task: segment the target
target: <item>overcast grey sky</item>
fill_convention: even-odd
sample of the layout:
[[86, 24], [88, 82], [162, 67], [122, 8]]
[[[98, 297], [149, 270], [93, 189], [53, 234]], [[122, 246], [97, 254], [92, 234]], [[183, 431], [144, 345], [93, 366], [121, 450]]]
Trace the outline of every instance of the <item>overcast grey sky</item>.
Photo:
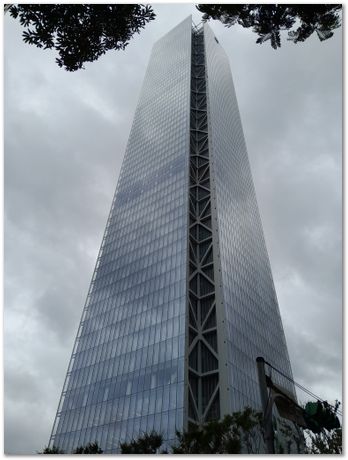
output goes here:
[[[32, 454], [47, 445], [74, 339], [121, 165], [134, 112], [152, 45], [161, 36], [190, 14], [199, 22], [200, 15], [191, 4], [153, 5], [158, 17], [132, 40], [125, 52], [110, 52], [96, 62], [86, 65], [86, 70], [69, 73], [55, 65], [55, 51], [45, 51], [23, 44], [20, 25], [7, 14], [5, 20], [4, 110], [5, 118], [5, 392], [5, 452]], [[341, 168], [342, 30], [337, 30], [333, 38], [322, 43], [314, 36], [298, 46], [284, 40], [281, 50], [275, 51], [267, 44], [255, 45], [257, 35], [238, 27], [228, 29], [214, 21], [211, 26], [230, 59], [261, 215], [295, 380], [329, 401], [342, 398], [341, 377], [342, 339], [341, 204], [342, 173]]]

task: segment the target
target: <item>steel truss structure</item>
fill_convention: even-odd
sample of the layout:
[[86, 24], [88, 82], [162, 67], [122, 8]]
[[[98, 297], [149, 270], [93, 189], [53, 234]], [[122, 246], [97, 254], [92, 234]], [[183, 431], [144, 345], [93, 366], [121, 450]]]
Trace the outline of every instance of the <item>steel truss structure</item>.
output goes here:
[[203, 423], [220, 417], [219, 374], [219, 364], [217, 330], [216, 303], [214, 273], [211, 190], [208, 132], [206, 82], [204, 43], [203, 28], [199, 30], [193, 29], [192, 34], [191, 98], [190, 141], [189, 234], [189, 275], [188, 308], [189, 315], [188, 328], [188, 423]]

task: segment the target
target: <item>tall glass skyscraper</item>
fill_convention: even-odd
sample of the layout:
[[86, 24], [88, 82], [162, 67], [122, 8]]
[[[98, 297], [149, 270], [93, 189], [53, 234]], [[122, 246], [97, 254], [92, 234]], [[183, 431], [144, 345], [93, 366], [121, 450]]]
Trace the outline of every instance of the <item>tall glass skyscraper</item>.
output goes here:
[[[118, 452], [119, 441], [129, 440], [153, 429], [162, 433], [169, 445], [175, 437], [175, 431], [187, 427], [188, 422], [201, 423], [241, 409], [247, 405], [257, 409], [261, 408], [255, 359], [260, 355], [291, 377], [291, 369], [260, 219], [228, 58], [208, 25], [195, 28], [189, 16], [154, 45], [134, 119], [120, 175], [67, 373], [51, 437], [50, 443], [68, 452], [77, 447], [96, 440], [106, 454]], [[291, 383], [279, 382], [293, 392]]]

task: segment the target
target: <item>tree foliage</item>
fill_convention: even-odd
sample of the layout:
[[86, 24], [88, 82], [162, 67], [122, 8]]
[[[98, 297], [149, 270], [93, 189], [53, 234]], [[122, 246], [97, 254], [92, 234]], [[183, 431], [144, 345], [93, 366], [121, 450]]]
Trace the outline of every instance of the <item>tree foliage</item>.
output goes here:
[[199, 4], [197, 7], [199, 11], [203, 13], [203, 21], [214, 19], [219, 20], [228, 27], [238, 24], [245, 28], [251, 28], [259, 37], [255, 42], [261, 44], [269, 40], [273, 49], [281, 48], [281, 37], [280, 32], [284, 30], [288, 31], [288, 39], [294, 43], [303, 42], [315, 32], [321, 41], [325, 40], [333, 36], [333, 30], [341, 26], [340, 11], [343, 5], [333, 4], [218, 4]]
[[184, 432], [177, 432], [178, 445], [172, 448], [174, 454], [230, 454], [236, 454], [240, 453], [241, 447], [240, 437], [237, 429], [231, 425], [231, 416], [226, 416], [223, 421], [213, 421], [208, 423], [201, 428], [195, 425], [191, 425], [188, 431]]
[[305, 413], [307, 413], [306, 421], [308, 429], [305, 430], [306, 436], [306, 453], [313, 454], [342, 454], [342, 429], [337, 416], [339, 408], [341, 404], [337, 399], [334, 406], [330, 406], [326, 401], [318, 402], [310, 402], [305, 405]]
[[324, 429], [330, 431], [333, 429], [340, 428], [340, 423], [337, 414], [340, 404], [340, 402], [336, 400], [335, 406], [329, 405], [327, 401], [321, 401], [317, 400], [316, 402], [309, 402], [305, 405], [304, 412], [304, 416], [308, 429], [312, 431], [313, 433], [318, 434]]
[[[75, 449], [72, 453], [73, 454], [101, 454], [104, 452], [103, 451], [99, 446], [97, 442], [91, 443], [91, 442], [86, 445], [87, 446], [82, 446]], [[55, 446], [52, 446], [52, 448], [47, 447], [46, 446], [42, 452], [39, 452], [39, 454], [65, 454], [65, 452]]]
[[309, 432], [307, 438], [307, 453], [312, 454], [342, 454], [342, 428], [338, 428], [330, 431], [324, 430], [320, 433], [314, 434]]
[[[75, 71], [84, 67], [85, 62], [93, 62], [109, 50], [124, 50], [135, 33], [139, 33], [156, 15], [150, 5], [134, 4], [9, 4], [4, 7], [15, 18], [19, 18], [20, 24], [24, 27], [23, 40], [27, 43], [45, 49], [55, 49], [58, 53], [56, 60], [59, 66], [69, 71]], [[260, 37], [255, 41], [260, 44], [269, 41], [275, 50], [281, 46], [281, 30], [288, 30], [288, 39], [294, 43], [303, 42], [315, 32], [321, 41], [325, 40], [333, 36], [333, 30], [341, 26], [340, 11], [343, 5], [333, 4], [200, 4], [196, 7], [202, 14], [203, 21], [216, 18], [228, 27], [238, 24], [246, 28], [251, 28]]]
[[54, 446], [51, 447], [53, 448], [47, 447], [45, 447], [42, 452], [38, 452], [38, 454], [64, 454], [64, 451], [59, 449], [58, 447]]
[[[176, 432], [177, 440], [176, 444], [172, 448], [172, 454], [237, 454], [242, 452], [253, 453], [257, 453], [257, 440], [261, 432], [262, 414], [247, 407], [244, 411], [225, 416], [223, 420], [210, 422], [200, 427], [191, 423], [188, 431], [180, 432]], [[167, 453], [159, 450], [163, 441], [163, 437], [154, 431], [128, 443], [120, 443], [121, 454], [144, 454]]]
[[26, 43], [34, 45], [40, 48], [49, 49], [53, 48], [58, 52], [59, 56], [56, 60], [59, 66], [69, 71], [75, 71], [82, 68], [86, 62], [91, 62], [96, 60], [108, 50], [124, 50], [135, 33], [139, 33], [155, 16], [151, 6], [138, 4], [19, 4], [8, 7], [11, 17], [19, 18], [20, 24], [24, 26], [23, 39]]
[[277, 417], [273, 426], [274, 430], [274, 434], [275, 452], [278, 454], [286, 454], [303, 453], [304, 448], [305, 446], [304, 441], [303, 430], [291, 422], [286, 421], [284, 418]]
[[85, 446], [83, 446], [76, 448], [73, 452], [73, 454], [101, 454], [104, 452], [103, 451], [99, 446], [97, 442], [93, 442], [95, 443], [89, 443]]
[[[212, 421], [200, 426], [190, 424], [188, 431], [176, 432], [177, 442], [171, 449], [172, 454], [255, 454], [260, 453], [263, 431], [263, 414], [247, 407], [242, 411], [227, 415], [221, 420]], [[320, 433], [314, 433], [309, 430], [296, 429], [282, 418], [276, 423], [275, 440], [276, 452], [288, 454], [296, 452], [303, 452], [309, 454], [342, 454], [342, 428], [337, 428], [330, 430], [323, 428]], [[163, 454], [167, 452], [161, 448], [163, 441], [163, 436], [153, 431], [129, 442], [120, 443], [121, 454]], [[72, 454], [102, 454], [103, 450], [94, 442], [75, 449]], [[50, 448], [46, 447], [41, 454], [65, 454], [63, 451], [54, 446]], [[335, 408], [336, 412], [340, 404], [337, 401]], [[304, 443], [304, 433], [306, 437], [306, 447]]]
[[231, 415], [227, 415], [220, 421], [212, 421], [200, 427], [192, 424], [187, 432], [177, 432], [177, 437], [178, 441], [177, 445], [172, 447], [173, 454], [228, 454], [251, 453], [257, 453], [257, 449], [258, 445], [257, 440], [260, 435], [262, 427], [262, 414], [248, 407], [242, 412], [236, 412]]
[[121, 453], [124, 454], [147, 454], [166, 453], [164, 452], [158, 452], [163, 442], [163, 436], [153, 431], [149, 434], [145, 434], [141, 437], [136, 440], [133, 440], [129, 443], [120, 443]]

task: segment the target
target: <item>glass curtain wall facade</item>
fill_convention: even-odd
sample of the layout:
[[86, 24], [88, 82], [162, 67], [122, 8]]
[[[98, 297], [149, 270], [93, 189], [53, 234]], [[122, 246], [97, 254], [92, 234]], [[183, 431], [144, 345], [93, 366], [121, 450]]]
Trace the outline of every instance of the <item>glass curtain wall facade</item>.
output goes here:
[[201, 423], [249, 405], [257, 409], [261, 407], [257, 384], [256, 357], [261, 355], [291, 377], [291, 370], [260, 219], [228, 60], [209, 27], [194, 28], [190, 16], [154, 45], [134, 119], [121, 171], [72, 354], [49, 444], [67, 452], [96, 440], [105, 453], [118, 453], [120, 443], [154, 430], [161, 432], [168, 446], [174, 442], [176, 430], [182, 430], [190, 422]]
[[[252, 178], [239, 110], [227, 55], [208, 26], [204, 26], [206, 61], [210, 157], [216, 215], [214, 220], [217, 236], [215, 244], [218, 250], [221, 277], [218, 282], [221, 287], [220, 303], [223, 307], [224, 332], [225, 338], [221, 343], [221, 350], [227, 365], [228, 411], [235, 411], [247, 406], [261, 408], [257, 372], [255, 361], [257, 356], [262, 356], [292, 379], [292, 372], [275, 290]], [[295, 396], [294, 386], [286, 379], [273, 375], [272, 380], [280, 384]]]

